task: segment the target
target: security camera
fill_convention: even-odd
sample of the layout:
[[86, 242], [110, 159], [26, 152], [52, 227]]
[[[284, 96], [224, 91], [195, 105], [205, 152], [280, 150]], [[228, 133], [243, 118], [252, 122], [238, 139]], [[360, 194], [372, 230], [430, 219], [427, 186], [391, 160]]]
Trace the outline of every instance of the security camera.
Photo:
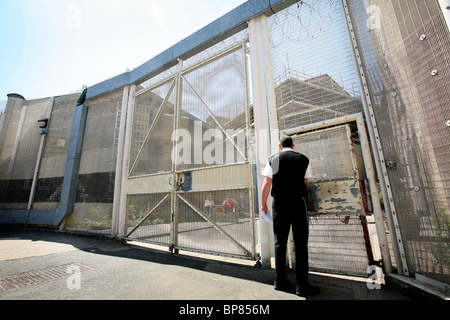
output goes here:
[[47, 118], [43, 119], [41, 119], [37, 121], [39, 125], [40, 130], [41, 128], [40, 134], [42, 134], [43, 135], [47, 133], [48, 121], [50, 120]]
[[39, 123], [39, 127], [42, 129], [47, 127], [48, 123], [48, 119], [46, 118], [44, 119], [38, 120], [37, 122]]

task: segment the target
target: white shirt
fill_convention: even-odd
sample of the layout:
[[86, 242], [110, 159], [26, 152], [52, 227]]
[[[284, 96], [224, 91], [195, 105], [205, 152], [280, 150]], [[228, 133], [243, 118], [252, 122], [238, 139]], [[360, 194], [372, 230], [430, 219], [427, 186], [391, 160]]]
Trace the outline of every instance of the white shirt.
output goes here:
[[[273, 172], [272, 168], [268, 162], [262, 173], [262, 175], [269, 178], [273, 178]], [[308, 179], [312, 177], [312, 176], [309, 164], [308, 167], [305, 173], [305, 179]], [[293, 151], [293, 149], [289, 148], [284, 148], [280, 151], [282, 152], [289, 151]]]
[[214, 202], [212, 200], [206, 199], [205, 202], [204, 206], [206, 207], [210, 207], [214, 206]]

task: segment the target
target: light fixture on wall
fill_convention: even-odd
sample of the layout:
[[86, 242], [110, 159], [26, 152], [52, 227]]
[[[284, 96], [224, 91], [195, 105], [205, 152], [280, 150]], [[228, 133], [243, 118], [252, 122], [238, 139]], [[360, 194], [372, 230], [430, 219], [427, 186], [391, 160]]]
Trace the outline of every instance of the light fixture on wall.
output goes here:
[[37, 121], [39, 124], [39, 128], [41, 129], [40, 134], [43, 135], [47, 134], [48, 128], [48, 123], [49, 119], [47, 118], [43, 118], [45, 119], [41, 119]]

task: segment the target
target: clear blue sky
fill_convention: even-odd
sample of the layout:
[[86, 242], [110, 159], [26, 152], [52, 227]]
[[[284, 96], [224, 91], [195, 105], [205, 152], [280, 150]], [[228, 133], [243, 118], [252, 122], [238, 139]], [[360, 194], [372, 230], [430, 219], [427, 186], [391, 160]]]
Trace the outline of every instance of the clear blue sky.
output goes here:
[[0, 101], [6, 101], [8, 93], [19, 93], [27, 99], [32, 99], [64, 94], [76, 91], [83, 85], [90, 86], [142, 64], [158, 54], [246, 1], [246, 0], [65, 0], [0, 0]]

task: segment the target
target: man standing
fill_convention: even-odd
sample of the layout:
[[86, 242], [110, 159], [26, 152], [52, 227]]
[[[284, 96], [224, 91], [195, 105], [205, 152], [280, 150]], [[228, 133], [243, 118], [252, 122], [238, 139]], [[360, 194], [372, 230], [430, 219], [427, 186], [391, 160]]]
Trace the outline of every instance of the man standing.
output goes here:
[[295, 245], [296, 267], [296, 294], [300, 296], [306, 296], [320, 293], [320, 287], [309, 285], [308, 276], [308, 252], [307, 247], [309, 232], [309, 227], [306, 202], [307, 196], [306, 181], [310, 176], [308, 168], [310, 160], [305, 156], [292, 150], [294, 146], [292, 138], [288, 136], [283, 136], [280, 141], [280, 152], [270, 157], [268, 163], [263, 172], [265, 177], [262, 187], [262, 197], [261, 211], [267, 212], [267, 200], [270, 192], [273, 198], [273, 226], [275, 242], [275, 267], [276, 271], [275, 290], [287, 290], [290, 286], [290, 282], [287, 277], [286, 266], [286, 257], [287, 243], [291, 225], [292, 225], [293, 237]]

